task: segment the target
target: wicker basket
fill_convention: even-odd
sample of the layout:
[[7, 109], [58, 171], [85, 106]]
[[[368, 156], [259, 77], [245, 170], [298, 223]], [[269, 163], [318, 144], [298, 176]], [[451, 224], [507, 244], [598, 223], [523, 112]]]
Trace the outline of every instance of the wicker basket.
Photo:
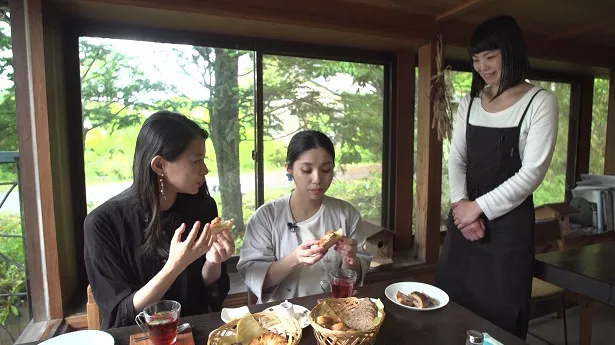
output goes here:
[[382, 317], [377, 325], [365, 331], [352, 330], [348, 331], [332, 330], [321, 326], [316, 323], [316, 318], [321, 315], [321, 308], [324, 302], [337, 314], [345, 311], [354, 309], [361, 299], [353, 297], [347, 298], [330, 298], [322, 300], [313, 308], [310, 314], [310, 323], [314, 331], [315, 337], [319, 345], [366, 345], [374, 343], [378, 332], [384, 320], [385, 314], [382, 309]]
[[[302, 329], [296, 319], [279, 315], [275, 313], [268, 312], [254, 313], [252, 315], [265, 331], [269, 331], [275, 333], [286, 336], [289, 345], [298, 345], [302, 336]], [[236, 334], [236, 329], [239, 319], [236, 319], [220, 327], [212, 332], [209, 337], [207, 344], [210, 345], [220, 344], [217, 339], [224, 336], [231, 336]]]

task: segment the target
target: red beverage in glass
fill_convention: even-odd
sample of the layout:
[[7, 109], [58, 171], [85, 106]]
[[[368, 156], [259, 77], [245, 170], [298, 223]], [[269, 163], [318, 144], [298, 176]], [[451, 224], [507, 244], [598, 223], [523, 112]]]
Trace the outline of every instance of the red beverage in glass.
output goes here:
[[332, 288], [332, 294], [334, 298], [344, 298], [352, 296], [354, 289], [354, 281], [349, 279], [343, 279], [333, 278], [331, 286]]
[[181, 310], [181, 306], [179, 302], [168, 300], [164, 300], [153, 303], [143, 309], [135, 318], [136, 323], [147, 336], [153, 345], [172, 345], [176, 343], [178, 324]]
[[150, 337], [151, 342], [155, 345], [170, 345], [175, 344], [176, 340], [178, 323], [177, 313], [170, 311], [162, 312], [152, 315], [150, 320], [148, 320], [147, 325], [149, 329]]

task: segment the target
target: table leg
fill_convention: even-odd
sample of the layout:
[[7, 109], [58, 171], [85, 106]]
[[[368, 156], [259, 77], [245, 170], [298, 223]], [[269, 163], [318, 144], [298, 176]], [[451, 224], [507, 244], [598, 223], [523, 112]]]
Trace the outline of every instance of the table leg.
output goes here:
[[584, 296], [579, 296], [580, 318], [580, 332], [579, 334], [580, 338], [579, 345], [591, 345], [592, 325], [592, 300]]

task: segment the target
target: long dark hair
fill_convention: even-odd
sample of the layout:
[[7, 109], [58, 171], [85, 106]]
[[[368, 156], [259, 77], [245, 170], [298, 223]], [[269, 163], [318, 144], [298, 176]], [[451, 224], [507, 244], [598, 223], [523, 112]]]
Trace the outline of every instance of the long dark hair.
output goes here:
[[[142, 254], [154, 256], [159, 253], [161, 248], [168, 246], [167, 239], [161, 225], [160, 214], [160, 202], [159, 177], [151, 168], [151, 160], [158, 155], [168, 161], [176, 161], [194, 140], [201, 138], [208, 139], [208, 133], [192, 120], [180, 114], [166, 111], [159, 111], [147, 118], [139, 132], [137, 139], [133, 164], [133, 173], [134, 181], [129, 190], [129, 194], [138, 200], [138, 204], [145, 215], [147, 226], [144, 232], [141, 248]], [[207, 187], [205, 183], [196, 196], [203, 196], [204, 193], [208, 195]]]
[[320, 131], [312, 130], [305, 130], [295, 134], [291, 139], [289, 145], [288, 145], [286, 162], [291, 168], [296, 160], [305, 152], [318, 147], [321, 147], [331, 155], [334, 162], [335, 160], [335, 151], [334, 146], [329, 137]]
[[[527, 56], [525, 45], [521, 28], [513, 17], [504, 15], [489, 19], [478, 26], [471, 37], [469, 44], [469, 49], [470, 59], [474, 55], [486, 51], [500, 49], [502, 57], [502, 65], [500, 85], [497, 94], [492, 98], [495, 99], [508, 89], [517, 85], [523, 81], [529, 68], [529, 60]], [[478, 97], [480, 93], [485, 87], [485, 82], [476, 70], [472, 69], [473, 75], [471, 89], [471, 97]]]

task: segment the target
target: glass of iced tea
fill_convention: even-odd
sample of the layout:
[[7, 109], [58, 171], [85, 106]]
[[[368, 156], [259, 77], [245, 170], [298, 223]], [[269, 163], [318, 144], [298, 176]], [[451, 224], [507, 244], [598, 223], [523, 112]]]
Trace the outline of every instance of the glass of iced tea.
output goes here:
[[178, 323], [181, 309], [180, 303], [169, 300], [162, 300], [149, 305], [134, 318], [138, 325], [147, 335], [153, 345], [171, 345], [176, 343]]
[[354, 290], [354, 286], [356, 282], [357, 278], [357, 273], [351, 269], [340, 268], [332, 270], [329, 274], [330, 278], [330, 282], [321, 281], [321, 285], [322, 289], [326, 292], [331, 292], [334, 298], [341, 298], [352, 297]]

